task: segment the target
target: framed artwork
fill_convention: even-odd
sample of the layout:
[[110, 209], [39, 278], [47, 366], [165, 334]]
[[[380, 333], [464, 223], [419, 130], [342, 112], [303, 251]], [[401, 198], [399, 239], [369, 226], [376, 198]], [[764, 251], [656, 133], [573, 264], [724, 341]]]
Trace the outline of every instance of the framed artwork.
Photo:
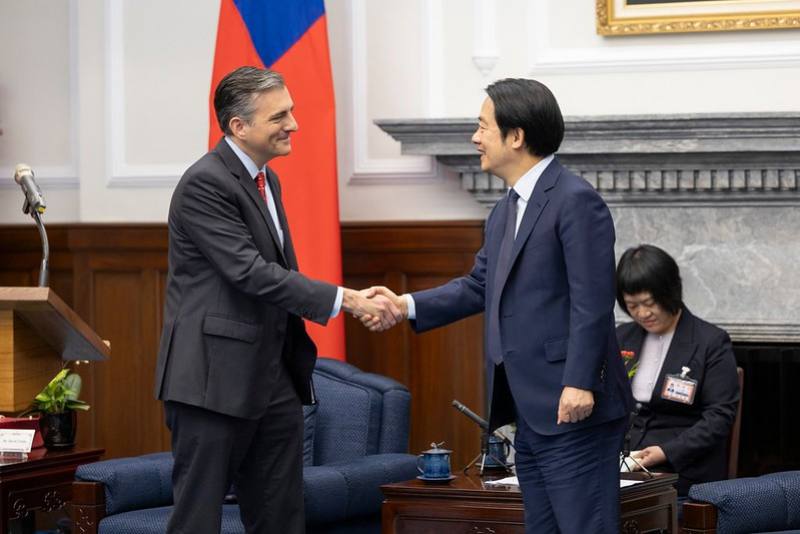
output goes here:
[[596, 0], [597, 34], [609, 36], [666, 33], [775, 29], [795, 28], [800, 30], [800, 0]]

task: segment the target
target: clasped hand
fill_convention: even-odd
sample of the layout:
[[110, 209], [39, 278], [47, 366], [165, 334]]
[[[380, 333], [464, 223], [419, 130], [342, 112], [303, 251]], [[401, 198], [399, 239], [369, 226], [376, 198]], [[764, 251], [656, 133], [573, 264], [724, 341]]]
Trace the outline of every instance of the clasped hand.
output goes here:
[[387, 330], [400, 322], [407, 317], [407, 307], [404, 300], [387, 288], [380, 286], [376, 286], [359, 291], [348, 289], [344, 289], [342, 304], [342, 309], [360, 320], [365, 327], [374, 332], [379, 332]]
[[592, 413], [594, 405], [594, 397], [591, 391], [568, 386], [565, 386], [560, 397], [557, 416], [557, 424], [568, 423], [576, 423], [588, 417]]

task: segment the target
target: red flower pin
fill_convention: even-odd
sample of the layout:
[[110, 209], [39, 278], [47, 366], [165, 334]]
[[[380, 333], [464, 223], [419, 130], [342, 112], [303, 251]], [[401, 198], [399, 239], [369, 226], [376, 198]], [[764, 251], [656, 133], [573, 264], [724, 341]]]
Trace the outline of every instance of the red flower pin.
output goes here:
[[635, 357], [635, 351], [620, 350], [620, 354], [623, 360], [625, 369], [629, 379], [632, 379], [638, 369], [638, 361], [632, 364]]

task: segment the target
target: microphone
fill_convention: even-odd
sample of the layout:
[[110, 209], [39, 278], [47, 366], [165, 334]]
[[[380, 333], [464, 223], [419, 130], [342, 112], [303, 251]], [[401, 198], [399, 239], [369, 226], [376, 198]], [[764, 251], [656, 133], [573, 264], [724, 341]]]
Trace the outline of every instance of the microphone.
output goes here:
[[42, 244], [43, 255], [40, 267], [39, 280], [39, 287], [47, 287], [49, 278], [49, 244], [43, 221], [41, 215], [46, 211], [46, 204], [41, 191], [34, 179], [34, 174], [29, 165], [23, 164], [18, 164], [15, 169], [14, 177], [14, 181], [20, 185], [25, 195], [25, 201], [22, 208], [23, 213], [31, 215], [35, 222], [39, 231]]
[[627, 425], [623, 443], [623, 454], [625, 457], [630, 456], [630, 452], [631, 434], [635, 420], [638, 416], [642, 406], [641, 402], [636, 402], [634, 406], [634, 410], [629, 414], [628, 424]]
[[452, 400], [452, 406], [462, 413], [474, 422], [484, 430], [488, 430], [489, 425], [488, 422], [476, 414], [472, 411], [466, 406], [462, 403], [456, 400]]
[[23, 207], [23, 212], [27, 214], [32, 209], [42, 215], [46, 209], [46, 203], [42, 195], [41, 190], [34, 180], [34, 174], [30, 166], [23, 164], [18, 164], [15, 169], [14, 178], [15, 182], [20, 185], [26, 197], [26, 201]]
[[642, 406], [641, 402], [636, 402], [634, 406], [634, 410], [630, 413], [623, 442], [623, 447], [621, 453], [621, 459], [620, 466], [624, 464], [628, 467], [628, 471], [632, 471], [625, 459], [630, 458], [636, 464], [640, 466], [642, 470], [649, 473], [649, 471], [645, 468], [635, 459], [631, 455], [631, 441], [632, 437], [631, 435], [635, 421], [638, 416]]
[[[502, 459], [496, 457], [490, 452], [489, 441], [489, 423], [475, 413], [462, 403], [454, 399], [452, 405], [481, 428], [481, 452], [464, 469], [465, 474], [469, 468], [479, 462], [480, 470], [479, 472], [482, 476], [487, 458], [494, 459], [495, 462], [504, 468], [507, 472], [511, 472], [504, 456]], [[502, 433], [497, 429], [490, 433], [504, 442], [510, 449], [514, 448], [513, 443]], [[498, 466], [493, 464], [491, 467]]]

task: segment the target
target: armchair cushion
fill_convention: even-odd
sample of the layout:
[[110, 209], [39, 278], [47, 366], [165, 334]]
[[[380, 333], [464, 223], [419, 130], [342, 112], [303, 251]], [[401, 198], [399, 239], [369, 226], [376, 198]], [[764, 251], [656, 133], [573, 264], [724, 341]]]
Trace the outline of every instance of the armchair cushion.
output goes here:
[[315, 433], [314, 465], [324, 465], [333, 462], [358, 458], [378, 452], [377, 439], [380, 432], [380, 409], [381, 401], [379, 393], [369, 388], [350, 381], [339, 375], [316, 372], [314, 376], [314, 383], [320, 402], [318, 406]]
[[[172, 510], [172, 506], [160, 507], [131, 511], [121, 515], [114, 515], [106, 517], [100, 524], [98, 534], [163, 534]], [[222, 521], [220, 534], [243, 534], [245, 530], [240, 518], [238, 505], [224, 505], [222, 511]]]
[[[410, 393], [403, 385], [387, 377], [371, 373], [366, 373], [354, 366], [341, 361], [319, 358], [314, 373], [314, 381], [320, 401], [315, 436], [315, 464], [318, 465], [380, 453], [406, 453], [408, 442]], [[349, 424], [345, 429], [336, 423], [343, 414]], [[345, 441], [343, 435], [349, 436]]]
[[744, 478], [693, 485], [689, 492], [689, 496], [692, 500], [713, 504], [717, 509], [717, 529], [719, 533], [730, 534], [779, 531], [800, 528], [800, 471], [790, 471], [750, 478]]

